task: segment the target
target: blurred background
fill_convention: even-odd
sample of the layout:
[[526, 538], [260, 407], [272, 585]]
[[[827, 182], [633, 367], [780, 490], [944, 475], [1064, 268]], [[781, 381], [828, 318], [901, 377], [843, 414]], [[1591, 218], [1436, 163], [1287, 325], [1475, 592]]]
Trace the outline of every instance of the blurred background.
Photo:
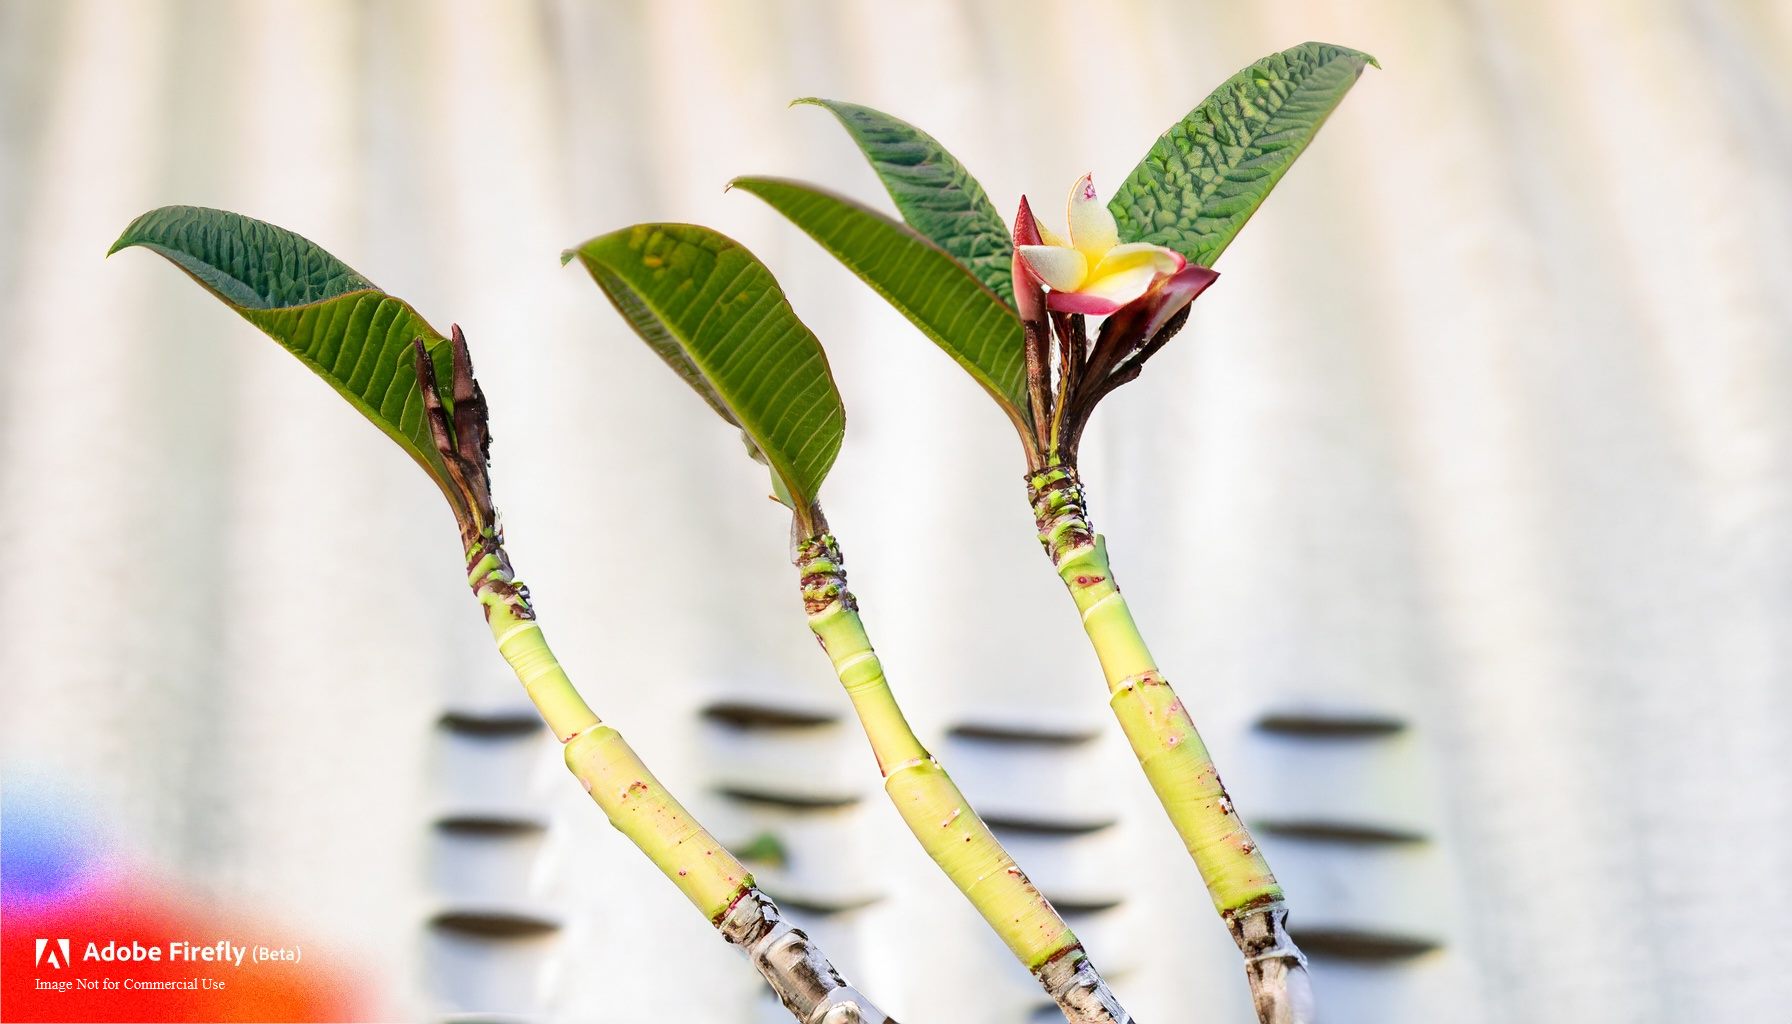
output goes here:
[[849, 408], [849, 439], [824, 496], [892, 681], [928, 742], [1076, 929], [1141, 1020], [1249, 1020], [1238, 957], [1110, 720], [1097, 667], [1030, 529], [1017, 446], [1003, 417], [942, 354], [795, 229], [723, 183], [739, 172], [796, 175], [890, 208], [861, 156], [826, 112], [784, 104], [814, 94], [882, 107], [936, 134], [1008, 211], [1023, 191], [1048, 212], [1084, 170], [1109, 192], [1161, 132], [1240, 66], [1308, 38], [1351, 45], [1380, 57], [1224, 260], [1189, 329], [1098, 416], [1083, 458], [1094, 510], [1142, 623], [1287, 887], [1329, 1022], [1783, 1020], [1792, 1001], [1792, 400], [1792, 7], [1770, 1], [1140, 3], [6, 2], [0, 2], [0, 525], [12, 566], [0, 579], [0, 765], [8, 918], [77, 898], [168, 899], [194, 915], [238, 915], [317, 954], [332, 1013], [351, 1020], [778, 1021], [755, 976], [570, 782], [466, 597], [452, 523], [427, 479], [290, 357], [146, 252], [101, 257], [132, 216], [169, 202], [227, 207], [298, 230], [471, 342], [495, 418], [495, 476], [515, 559], [575, 680], [649, 761], [872, 997], [904, 1021], [1047, 1021], [1044, 999], [889, 813], [863, 740], [801, 619], [782, 515], [735, 438], [644, 349], [560, 249], [640, 219], [701, 220], [750, 244], [827, 346]]

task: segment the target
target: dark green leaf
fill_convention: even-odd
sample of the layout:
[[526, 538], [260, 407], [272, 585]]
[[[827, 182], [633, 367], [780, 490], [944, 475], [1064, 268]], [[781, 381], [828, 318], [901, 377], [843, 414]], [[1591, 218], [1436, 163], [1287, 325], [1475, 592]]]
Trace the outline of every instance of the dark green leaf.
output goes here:
[[797, 317], [771, 274], [748, 250], [719, 233], [691, 224], [644, 224], [598, 237], [565, 254], [565, 260], [576, 256], [642, 339], [727, 421], [739, 428], [770, 468], [800, 516], [806, 516], [843, 440], [844, 410], [819, 341]]
[[888, 191], [907, 224], [968, 268], [975, 277], [1009, 304], [1013, 303], [1011, 272], [1012, 244], [1008, 227], [975, 178], [934, 138], [904, 121], [868, 107], [818, 98], [804, 98], [795, 102], [828, 108], [849, 132]]
[[1267, 197], [1373, 58], [1365, 53], [1329, 44], [1310, 42], [1264, 58], [1236, 74], [1162, 136], [1124, 182], [1109, 204], [1125, 241], [1142, 241], [1172, 247], [1196, 264], [1210, 267]]
[[[387, 294], [309, 240], [271, 224], [226, 211], [172, 205], [148, 212], [130, 224], [109, 252], [140, 245], [164, 256], [240, 315], [282, 344], [409, 453], [456, 502], [425, 418], [423, 398], [418, 388], [413, 339], [422, 338], [441, 381], [452, 379], [452, 345], [405, 302]], [[452, 395], [442, 395], [445, 406], [452, 407]]]
[[811, 236], [907, 317], [996, 397], [1018, 424], [1026, 422], [1024, 337], [1020, 321], [1012, 309], [946, 253], [902, 224], [852, 201], [802, 183], [769, 178], [737, 178], [731, 185], [762, 198]]

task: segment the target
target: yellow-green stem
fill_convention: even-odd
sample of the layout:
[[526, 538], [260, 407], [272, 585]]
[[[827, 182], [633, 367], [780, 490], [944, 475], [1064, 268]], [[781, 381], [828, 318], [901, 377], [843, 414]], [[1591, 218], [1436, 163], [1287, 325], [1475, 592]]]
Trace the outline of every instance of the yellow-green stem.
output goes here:
[[1157, 667], [1112, 574], [1104, 540], [1095, 535], [1086, 518], [1081, 487], [1072, 469], [1056, 467], [1029, 476], [1029, 489], [1038, 522], [1040, 539], [1075, 603], [1108, 684], [1110, 704], [1162, 805], [1205, 881], [1216, 908], [1225, 916], [1280, 900], [1283, 895], [1263, 855], [1236, 812], [1187, 711]]
[[691, 816], [653, 775], [615, 729], [602, 723], [586, 704], [550, 651], [535, 620], [519, 620], [513, 608], [499, 601], [490, 606], [489, 625], [501, 651], [546, 722], [563, 744], [566, 765], [615, 827], [637, 845], [705, 915], [715, 922], [752, 883], [749, 871]]
[[1304, 1022], [1311, 1019], [1312, 1000], [1305, 973], [1305, 959], [1285, 931], [1286, 910], [1283, 891], [1234, 806], [1186, 708], [1158, 668], [1115, 581], [1104, 541], [1088, 523], [1081, 486], [1073, 467], [1054, 466], [1028, 476], [1029, 497], [1034, 507], [1040, 540], [1075, 603], [1106, 679], [1112, 708], [1152, 788], [1198, 870], [1219, 913], [1243, 952], [1261, 1022]]
[[919, 843], [1016, 956], [1042, 982], [1072, 1022], [1124, 1022], [1130, 1019], [1095, 971], [1073, 932], [1010, 856], [945, 771], [914, 734], [892, 692], [847, 585], [842, 557], [832, 535], [823, 534], [800, 544], [797, 559], [809, 625], [829, 657], [868, 738], [885, 781], [885, 791]]
[[1075, 601], [1109, 687], [1111, 707], [1151, 785], [1202, 876], [1217, 909], [1225, 916], [1281, 899], [1283, 894], [1266, 860], [1231, 803], [1212, 760], [1186, 708], [1156, 666], [1111, 572], [1103, 542], [1079, 548], [1059, 566], [1060, 574]]
[[775, 903], [757, 889], [748, 870], [672, 796], [613, 726], [604, 725], [581, 696], [545, 641], [525, 587], [515, 581], [495, 531], [488, 531], [469, 552], [469, 582], [483, 606], [494, 641], [549, 727], [564, 745], [565, 764], [615, 828], [635, 844], [731, 944], [740, 946], [786, 1007], [804, 1024], [896, 1024], [842, 978], [816, 944], [782, 918]]
[[539, 625], [533, 618], [522, 620], [510, 606], [501, 601], [487, 601], [489, 627], [500, 652], [512, 669], [549, 728], [562, 744], [601, 721], [585, 702], [548, 646]]

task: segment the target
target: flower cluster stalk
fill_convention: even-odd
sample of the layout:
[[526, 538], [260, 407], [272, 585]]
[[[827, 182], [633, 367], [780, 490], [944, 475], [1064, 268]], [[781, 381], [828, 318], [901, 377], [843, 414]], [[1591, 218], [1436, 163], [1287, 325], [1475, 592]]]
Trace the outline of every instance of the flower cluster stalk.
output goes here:
[[895, 699], [847, 584], [844, 561], [835, 537], [821, 532], [797, 544], [796, 560], [809, 625], [832, 663], [873, 748], [889, 799], [923, 848], [1052, 997], [1071, 1024], [1125, 1024], [1132, 1020], [1106, 985], [1074, 933], [1008, 853], [941, 766], [916, 737]]
[[1314, 1018], [1314, 1003], [1305, 958], [1286, 932], [1287, 903], [1263, 853], [1239, 815], [1186, 708], [1156, 664], [1114, 578], [1104, 542], [1088, 521], [1084, 493], [1075, 468], [1060, 464], [1028, 475], [1027, 485], [1040, 540], [1074, 602], [1107, 681], [1111, 707], [1153, 789], [1205, 883], [1216, 908], [1242, 951], [1257, 1013], [1262, 1024], [1305, 1024]]

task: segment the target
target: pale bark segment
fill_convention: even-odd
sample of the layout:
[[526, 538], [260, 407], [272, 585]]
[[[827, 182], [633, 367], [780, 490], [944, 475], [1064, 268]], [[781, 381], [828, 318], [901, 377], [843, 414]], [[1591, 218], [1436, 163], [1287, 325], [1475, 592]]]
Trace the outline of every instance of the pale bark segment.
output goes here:
[[941, 766], [915, 736], [893, 694], [847, 585], [842, 557], [833, 536], [824, 534], [799, 545], [797, 560], [810, 627], [820, 641], [863, 726], [884, 777], [886, 793], [918, 842], [1021, 962], [1030, 969], [1073, 1024], [1127, 1024], [1131, 1019], [1097, 972], [1077, 938], [1043, 894], [1034, 886]]
[[1114, 579], [1104, 543], [1087, 520], [1083, 493], [1074, 469], [1060, 466], [1029, 475], [1028, 484], [1040, 540], [1076, 605], [1107, 682], [1111, 706], [1153, 790], [1200, 873], [1215, 906], [1244, 955], [1260, 1024], [1308, 1024], [1313, 1018], [1313, 1000], [1304, 957], [1284, 929], [1287, 912], [1283, 890], [1233, 804], [1187, 710], [1157, 666]]
[[1231, 916], [1228, 920], [1229, 929], [1244, 956], [1255, 1009], [1261, 1024], [1309, 1024], [1317, 1019], [1315, 1000], [1304, 957], [1286, 930], [1287, 908], [1279, 904]]
[[897, 1024], [843, 979], [808, 935], [783, 920], [776, 905], [756, 888], [747, 888], [716, 924], [726, 940], [740, 947], [773, 988], [783, 1005], [804, 1024]]
[[1080, 946], [1074, 955], [1062, 956], [1043, 965], [1034, 974], [1071, 1022], [1117, 1021], [1126, 1022], [1132, 1019], [1121, 1006], [1086, 955], [1081, 955]]

